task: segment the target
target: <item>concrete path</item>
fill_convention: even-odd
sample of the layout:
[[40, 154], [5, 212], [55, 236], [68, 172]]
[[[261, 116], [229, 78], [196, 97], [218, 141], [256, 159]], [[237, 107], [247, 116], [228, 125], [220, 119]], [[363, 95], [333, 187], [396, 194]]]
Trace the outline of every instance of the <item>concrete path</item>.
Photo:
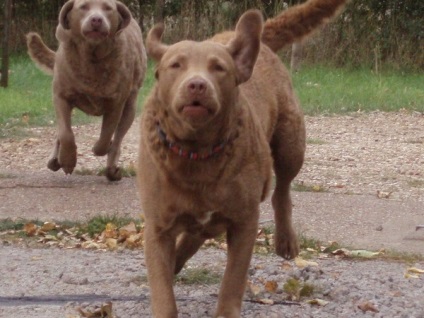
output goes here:
[[[328, 193], [293, 192], [294, 221], [299, 233], [309, 237], [326, 241], [336, 241], [346, 246], [361, 249], [383, 249], [404, 252], [424, 254], [424, 229], [416, 231], [416, 225], [424, 223], [424, 208], [421, 202], [412, 200], [396, 201], [388, 199], [380, 199], [375, 196], [363, 195], [344, 195]], [[19, 173], [0, 171], [0, 209], [0, 218], [18, 218], [47, 220], [74, 220], [83, 221], [99, 214], [138, 217], [141, 211], [136, 189], [135, 178], [125, 178], [117, 183], [110, 183], [103, 177], [74, 175], [67, 177], [60, 173], [54, 173], [47, 171], [32, 173]], [[261, 223], [272, 222], [272, 209], [269, 199], [261, 205]]]

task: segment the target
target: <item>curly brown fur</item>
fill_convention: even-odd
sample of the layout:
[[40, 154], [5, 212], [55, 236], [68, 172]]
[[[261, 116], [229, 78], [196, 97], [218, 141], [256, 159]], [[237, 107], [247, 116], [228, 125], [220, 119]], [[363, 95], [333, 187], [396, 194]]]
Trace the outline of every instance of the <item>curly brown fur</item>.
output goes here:
[[38, 34], [30, 32], [27, 36], [28, 53], [37, 66], [46, 72], [53, 75], [53, 102], [56, 112], [58, 136], [54, 144], [53, 151], [47, 166], [54, 171], [61, 169], [67, 174], [72, 173], [77, 163], [77, 149], [71, 123], [72, 108], [76, 107], [89, 115], [104, 116], [100, 136], [93, 148], [93, 153], [98, 156], [107, 155], [106, 176], [111, 181], [120, 180], [121, 174], [118, 165], [121, 143], [134, 118], [138, 91], [143, 82], [146, 70], [146, 56], [140, 28], [128, 9], [123, 3], [113, 0], [69, 0], [63, 6], [59, 15], [59, 23], [56, 29], [56, 37], [59, 42], [58, 50], [54, 52], [45, 45]]
[[[144, 106], [141, 124], [138, 170], [138, 181], [145, 222], [145, 255], [151, 292], [153, 317], [178, 317], [173, 288], [173, 277], [196, 252], [207, 239], [226, 232], [228, 247], [227, 264], [219, 294], [215, 317], [240, 318], [242, 300], [250, 261], [257, 233], [260, 204], [268, 194], [272, 177], [271, 170], [274, 166], [276, 184], [272, 198], [275, 220], [275, 246], [277, 255], [292, 259], [300, 252], [292, 222], [292, 206], [290, 194], [290, 184], [302, 167], [305, 150], [305, 130], [303, 114], [293, 90], [289, 74], [279, 58], [267, 45], [284, 42], [270, 37], [261, 42], [263, 27], [262, 14], [254, 9], [242, 15], [234, 32], [223, 32], [204, 42], [182, 41], [169, 46], [161, 42], [163, 26], [159, 24], [149, 32], [146, 43], [150, 57], [156, 61], [156, 82]], [[274, 37], [292, 34], [292, 40], [298, 39], [310, 32], [310, 27], [320, 25], [324, 17], [332, 16], [306, 6], [302, 6], [294, 10], [288, 10]], [[308, 32], [290, 29], [305, 30], [298, 18], [302, 14], [307, 16], [309, 23]], [[312, 5], [324, 1], [311, 0]], [[326, 9], [334, 13], [334, 5]]]
[[276, 52], [285, 46], [309, 36], [321, 26], [327, 23], [330, 19], [337, 15], [349, 0], [311, 0], [302, 4], [291, 7], [276, 17], [267, 20], [264, 25], [261, 41], [268, 46], [275, 52]]
[[53, 70], [55, 62], [55, 52], [50, 49], [45, 45], [40, 36], [37, 33], [31, 32], [26, 35], [27, 41], [28, 53], [34, 63], [44, 72], [49, 75], [53, 75]]

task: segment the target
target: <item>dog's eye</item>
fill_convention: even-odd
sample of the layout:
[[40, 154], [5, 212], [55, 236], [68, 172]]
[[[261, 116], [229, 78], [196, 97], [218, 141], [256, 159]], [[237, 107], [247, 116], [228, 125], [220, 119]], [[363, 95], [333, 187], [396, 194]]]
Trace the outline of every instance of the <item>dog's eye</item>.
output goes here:
[[112, 11], [113, 9], [111, 6], [107, 5], [106, 4], [103, 8], [104, 11]]
[[225, 68], [220, 64], [217, 63], [213, 65], [213, 70], [219, 72], [225, 72]]
[[79, 9], [83, 11], [87, 11], [89, 8], [88, 4], [84, 4], [80, 6]]
[[170, 67], [173, 69], [177, 69], [181, 67], [181, 64], [179, 62], [176, 62], [172, 63]]

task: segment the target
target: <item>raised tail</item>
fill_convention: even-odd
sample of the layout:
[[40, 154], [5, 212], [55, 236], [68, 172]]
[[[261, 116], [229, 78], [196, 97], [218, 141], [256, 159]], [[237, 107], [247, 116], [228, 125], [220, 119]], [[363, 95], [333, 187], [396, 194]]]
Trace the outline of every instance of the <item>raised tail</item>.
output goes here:
[[318, 27], [328, 22], [333, 17], [339, 13], [344, 6], [349, 0], [310, 0], [302, 4], [291, 7], [286, 10], [274, 18], [269, 19], [265, 22], [261, 40], [275, 52], [276, 52], [285, 46], [298, 41], [314, 32]]
[[28, 53], [30, 57], [37, 66], [40, 69], [47, 74], [52, 75], [55, 62], [55, 57], [56, 53], [47, 47], [38, 34], [33, 32], [31, 32], [26, 35], [27, 41]]

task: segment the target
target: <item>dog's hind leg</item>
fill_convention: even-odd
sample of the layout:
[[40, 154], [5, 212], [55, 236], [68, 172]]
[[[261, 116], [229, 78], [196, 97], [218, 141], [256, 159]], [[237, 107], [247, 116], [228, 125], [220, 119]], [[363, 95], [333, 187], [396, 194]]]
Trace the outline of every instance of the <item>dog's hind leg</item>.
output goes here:
[[197, 234], [192, 234], [185, 232], [180, 235], [177, 240], [176, 261], [175, 269], [174, 273], [177, 274], [181, 271], [185, 263], [195, 254], [205, 241], [205, 238]]
[[296, 257], [299, 253], [299, 249], [295, 232], [292, 223], [292, 204], [290, 192], [290, 188], [291, 182], [299, 172], [303, 164], [305, 147], [305, 132], [303, 116], [300, 111], [295, 111], [281, 114], [271, 141], [272, 154], [274, 159], [274, 169], [276, 177], [276, 186], [272, 198], [272, 204], [274, 211], [275, 225], [276, 223], [275, 239], [276, 253], [280, 256], [289, 259]]
[[118, 165], [118, 161], [120, 156], [121, 146], [122, 141], [132, 124], [134, 120], [135, 116], [135, 105], [138, 92], [131, 94], [126, 103], [122, 113], [120, 122], [116, 128], [114, 135], [113, 140], [110, 146], [107, 159], [106, 176], [110, 181], [119, 181], [122, 177], [122, 173]]
[[58, 171], [61, 167], [61, 166], [58, 160], [58, 156], [59, 152], [60, 142], [58, 138], [56, 138], [52, 154], [48, 162], [47, 166], [50, 170], [54, 171]]

